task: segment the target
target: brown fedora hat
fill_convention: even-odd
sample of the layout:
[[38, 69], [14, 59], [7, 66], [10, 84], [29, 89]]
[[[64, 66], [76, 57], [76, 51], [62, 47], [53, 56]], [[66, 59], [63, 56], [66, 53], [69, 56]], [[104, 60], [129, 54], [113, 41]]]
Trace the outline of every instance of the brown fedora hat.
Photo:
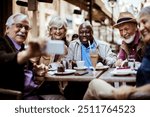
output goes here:
[[131, 22], [138, 24], [137, 23], [137, 22], [134, 16], [129, 12], [121, 12], [118, 19], [116, 24], [112, 27], [117, 28], [118, 28], [119, 25], [124, 23]]

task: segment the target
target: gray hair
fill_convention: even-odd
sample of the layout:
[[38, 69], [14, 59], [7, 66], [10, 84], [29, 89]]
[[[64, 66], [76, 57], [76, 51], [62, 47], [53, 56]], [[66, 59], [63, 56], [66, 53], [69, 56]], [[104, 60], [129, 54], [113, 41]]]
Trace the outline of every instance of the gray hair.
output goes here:
[[52, 27], [56, 27], [60, 28], [64, 26], [64, 27], [67, 31], [67, 21], [59, 16], [55, 15], [57, 16], [52, 16], [52, 17], [48, 24], [48, 29], [49, 31]]
[[142, 8], [142, 9], [139, 14], [139, 18], [140, 17], [143, 15], [150, 15], [150, 6], [149, 6]]
[[27, 20], [29, 24], [30, 27], [30, 23], [27, 15], [21, 13], [17, 13], [12, 15], [7, 19], [6, 24], [6, 26], [10, 26], [9, 27], [15, 23], [19, 22], [20, 21]]
[[79, 27], [79, 29], [84, 26], [89, 27], [92, 31], [93, 34], [93, 30], [92, 26], [88, 20], [86, 20], [86, 21], [82, 23]]

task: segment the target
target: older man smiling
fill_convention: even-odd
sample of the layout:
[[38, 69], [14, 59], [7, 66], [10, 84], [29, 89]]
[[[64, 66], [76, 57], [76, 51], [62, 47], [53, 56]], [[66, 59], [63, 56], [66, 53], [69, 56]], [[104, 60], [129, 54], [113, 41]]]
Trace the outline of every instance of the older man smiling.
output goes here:
[[[18, 13], [10, 16], [6, 22], [6, 29], [5, 36], [0, 38], [0, 72], [1, 78], [0, 87], [9, 89], [18, 90], [22, 92], [24, 96], [25, 95], [28, 94], [38, 87], [38, 85], [34, 83], [34, 77], [33, 66], [29, 59], [33, 57], [39, 56], [43, 54], [44, 54], [42, 50], [44, 49], [46, 45], [43, 40], [43, 42], [39, 40], [33, 41], [28, 44], [28, 48], [26, 50], [24, 47], [24, 42], [26, 41], [28, 33], [31, 28], [29, 20], [26, 14]], [[48, 68], [46, 67], [42, 67], [45, 72], [45, 74]], [[40, 65], [39, 68], [40, 69], [41, 69]]]

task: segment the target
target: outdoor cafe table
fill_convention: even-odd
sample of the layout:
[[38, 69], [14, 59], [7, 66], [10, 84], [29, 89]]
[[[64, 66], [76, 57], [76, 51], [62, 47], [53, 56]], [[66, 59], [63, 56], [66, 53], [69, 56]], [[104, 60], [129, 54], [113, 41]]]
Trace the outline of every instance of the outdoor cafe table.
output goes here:
[[[69, 82], [89, 82], [94, 79], [99, 78], [99, 76], [105, 71], [102, 70], [100, 71], [93, 71], [95, 72], [91, 71], [88, 71], [88, 73], [83, 75], [77, 75], [73, 74], [69, 75], [53, 75], [55, 74], [52, 75], [48, 73], [46, 74], [44, 80], [47, 81], [59, 81], [61, 89], [61, 90], [65, 90], [64, 89], [68, 83]], [[86, 72], [84, 71], [76, 71], [79, 73]]]
[[[96, 78], [100, 78], [99, 77], [103, 72], [103, 70], [99, 71], [95, 71], [94, 72], [92, 71], [88, 71], [90, 72], [84, 75], [77, 75], [73, 74], [69, 75], [52, 75], [48, 73], [45, 75], [45, 81], [76, 81], [83, 82], [87, 81], [87, 82], [92, 80]], [[79, 73], [84, 71], [78, 71]]]
[[127, 82], [136, 82], [136, 75], [135, 74], [123, 75], [119, 76], [121, 75], [118, 76], [112, 75], [111, 72], [112, 71], [116, 68], [110, 68], [102, 74], [99, 78], [105, 80], [107, 82], [114, 83], [115, 88], [116, 87], [119, 87], [119, 83], [122, 83], [122, 85], [126, 85]]

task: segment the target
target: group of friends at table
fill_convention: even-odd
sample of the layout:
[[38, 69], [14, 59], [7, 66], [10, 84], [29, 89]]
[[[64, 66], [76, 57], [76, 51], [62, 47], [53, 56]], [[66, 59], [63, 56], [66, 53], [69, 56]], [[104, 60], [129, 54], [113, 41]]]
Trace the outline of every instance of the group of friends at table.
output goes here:
[[[23, 95], [22, 99], [29, 99], [34, 95], [38, 96], [33, 99], [41, 99], [38, 95], [47, 94], [58, 94], [62, 95], [67, 99], [101, 99], [104, 93], [106, 97], [107, 96], [114, 96], [114, 99], [126, 99], [126, 95], [142, 90], [143, 91], [148, 91], [150, 88], [149, 84], [150, 82], [150, 31], [150, 7], [144, 7], [140, 12], [137, 19], [129, 12], [121, 12], [118, 19], [116, 23], [113, 27], [118, 29], [122, 38], [122, 42], [119, 53], [113, 53], [109, 44], [100, 40], [95, 38], [93, 34], [93, 30], [91, 24], [87, 21], [83, 22], [79, 27], [78, 32], [78, 38], [70, 42], [67, 41], [66, 37], [67, 27], [67, 23], [64, 19], [59, 16], [53, 16], [49, 22], [47, 29], [48, 30], [48, 34], [47, 38], [43, 39], [38, 38], [29, 40], [26, 43], [28, 33], [31, 29], [31, 25], [27, 15], [20, 13], [14, 14], [10, 16], [6, 22], [6, 30], [4, 36], [0, 38], [0, 71], [2, 78], [1, 77], [0, 87], [3, 88], [17, 90], [21, 91]], [[136, 61], [142, 62], [137, 72], [136, 79], [136, 86], [122, 86], [116, 89], [110, 84], [100, 79], [95, 79], [90, 82], [69, 82], [62, 93], [59, 86], [59, 82], [42, 82], [35, 81], [35, 76], [44, 76], [48, 71], [50, 64], [55, 62], [59, 64], [64, 60], [73, 64], [80, 60], [84, 61], [87, 68], [91, 68], [92, 64], [90, 57], [90, 50], [96, 50], [99, 56], [97, 63], [102, 63], [103, 65], [107, 65], [111, 67], [125, 67], [128, 57], [128, 56], [132, 55]], [[65, 53], [62, 55], [48, 55], [43, 51], [42, 51], [45, 47], [48, 40], [63, 40], [64, 42]], [[25, 46], [25, 41], [27, 46]]]

